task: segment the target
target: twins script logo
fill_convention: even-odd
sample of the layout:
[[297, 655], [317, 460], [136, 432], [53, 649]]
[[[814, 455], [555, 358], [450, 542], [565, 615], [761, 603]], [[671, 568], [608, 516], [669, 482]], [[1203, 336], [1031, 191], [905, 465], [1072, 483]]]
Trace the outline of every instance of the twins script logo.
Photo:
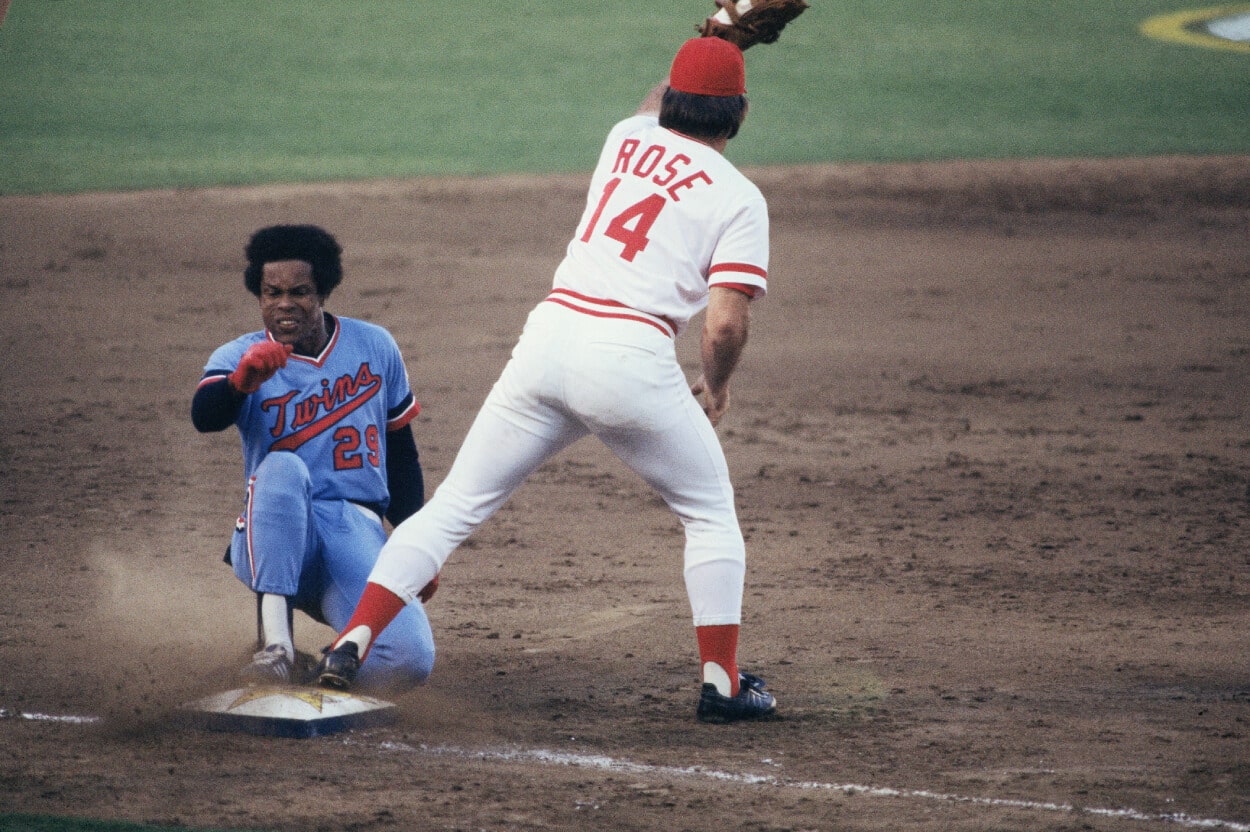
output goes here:
[[[374, 397], [382, 388], [382, 379], [373, 373], [367, 363], [362, 363], [355, 376], [345, 374], [332, 383], [327, 378], [321, 381], [322, 390], [296, 401], [297, 391], [292, 391], [283, 396], [267, 399], [261, 404], [265, 411], [275, 411], [275, 421], [270, 433], [277, 439], [270, 447], [270, 451], [294, 450], [332, 427]], [[282, 436], [288, 424], [289, 416], [292, 433]]]

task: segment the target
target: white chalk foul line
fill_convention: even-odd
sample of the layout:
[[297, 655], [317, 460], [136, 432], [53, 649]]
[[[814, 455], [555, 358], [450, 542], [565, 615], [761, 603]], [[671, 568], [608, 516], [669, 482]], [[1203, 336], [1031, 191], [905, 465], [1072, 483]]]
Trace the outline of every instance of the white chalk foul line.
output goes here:
[[[506, 762], [525, 762], [573, 767], [642, 775], [701, 778], [751, 786], [761, 785], [791, 789], [859, 794], [874, 797], [936, 801], [971, 805], [1101, 817], [1173, 825], [1186, 828], [1224, 830], [1231, 832], [1250, 832], [1250, 824], [1214, 819], [1194, 817], [1185, 813], [1153, 813], [1127, 808], [1114, 809], [1082, 806], [1066, 803], [969, 796], [923, 790], [797, 780], [770, 775], [730, 772], [700, 767], [676, 767], [636, 763], [600, 755], [584, 755], [540, 749], [515, 749], [475, 750], [446, 746], [414, 746], [399, 742], [385, 741], [378, 746], [382, 751], [414, 753]], [[357, 744], [352, 738], [345, 738], [344, 743]]]
[[[769, 775], [729, 772], [701, 767], [675, 767], [636, 763], [600, 755], [586, 755], [540, 749], [517, 749], [473, 750], [447, 746], [413, 746], [402, 742], [384, 741], [377, 746], [382, 750], [512, 762], [530, 762], [644, 775], [676, 777], [694, 777], [748, 785], [764, 785], [791, 789], [861, 794], [874, 797], [914, 799], [1080, 815], [1089, 815], [1143, 822], [1165, 823], [1187, 828], [1250, 832], [1250, 824], [1209, 818], [1197, 818], [1185, 813], [1151, 813], [1129, 808], [1112, 809], [1051, 802], [969, 796], [923, 790], [798, 780]], [[98, 716], [52, 715], [0, 708], [0, 719], [20, 718], [27, 720], [89, 725], [101, 721]], [[343, 739], [344, 744], [359, 744], [350, 737]]]
[[96, 716], [54, 715], [23, 712], [4, 708], [0, 708], [0, 719], [17, 718], [34, 721], [43, 721], [76, 724], [89, 724], [99, 722], [100, 718]]

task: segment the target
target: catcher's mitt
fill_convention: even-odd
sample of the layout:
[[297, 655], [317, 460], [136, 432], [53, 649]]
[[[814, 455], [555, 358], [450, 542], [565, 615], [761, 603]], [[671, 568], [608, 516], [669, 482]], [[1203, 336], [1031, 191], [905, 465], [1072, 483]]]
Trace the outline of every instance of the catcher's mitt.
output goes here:
[[718, 37], [733, 43], [743, 50], [758, 43], [770, 44], [777, 41], [783, 28], [810, 6], [806, 0], [740, 0], [716, 0], [720, 10], [695, 28], [702, 37]]

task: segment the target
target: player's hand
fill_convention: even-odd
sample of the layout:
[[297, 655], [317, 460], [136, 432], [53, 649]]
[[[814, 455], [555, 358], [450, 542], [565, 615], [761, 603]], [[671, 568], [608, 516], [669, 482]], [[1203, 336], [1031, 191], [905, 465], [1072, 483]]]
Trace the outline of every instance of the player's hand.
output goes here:
[[293, 353], [293, 346], [272, 341], [263, 341], [248, 348], [235, 371], [228, 376], [228, 380], [232, 387], [242, 393], [249, 394], [254, 392], [280, 369], [286, 365], [288, 357]]
[[691, 387], [691, 393], [697, 398], [703, 397], [702, 408], [714, 427], [718, 425], [722, 417], [729, 407], [729, 392], [727, 387], [715, 392], [709, 390], [706, 383], [705, 377], [701, 375]]
[[437, 590], [439, 583], [439, 577], [436, 575], [430, 582], [426, 584], [418, 594], [418, 598], [423, 604], [428, 602], [434, 595]]

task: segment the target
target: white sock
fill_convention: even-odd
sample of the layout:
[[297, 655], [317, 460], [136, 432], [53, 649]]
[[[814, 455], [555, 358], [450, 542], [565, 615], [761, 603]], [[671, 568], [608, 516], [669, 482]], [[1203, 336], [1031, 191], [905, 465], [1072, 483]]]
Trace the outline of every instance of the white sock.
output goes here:
[[261, 624], [266, 648], [275, 645], [282, 646], [289, 658], [294, 658], [295, 654], [289, 616], [289, 601], [285, 596], [267, 593], [262, 595], [261, 606]]
[[732, 682], [729, 675], [719, 663], [713, 662], [704, 662], [702, 669], [702, 683], [712, 683], [716, 688], [718, 693], [724, 696], [731, 696], [732, 688]]
[[372, 640], [372, 630], [366, 625], [358, 625], [338, 639], [333, 646], [337, 647], [348, 641], [354, 642], [357, 646], [357, 655], [363, 658]]

